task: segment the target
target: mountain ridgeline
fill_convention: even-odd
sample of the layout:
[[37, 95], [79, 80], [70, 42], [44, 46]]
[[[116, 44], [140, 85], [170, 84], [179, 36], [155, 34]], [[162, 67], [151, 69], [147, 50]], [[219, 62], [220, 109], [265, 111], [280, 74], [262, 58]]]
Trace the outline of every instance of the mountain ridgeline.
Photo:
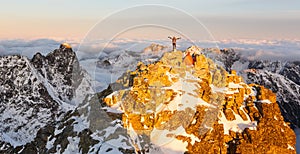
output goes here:
[[[290, 126], [295, 127], [300, 125], [297, 121], [297, 112], [292, 104], [293, 99], [299, 96], [295, 90], [297, 78], [298, 66], [284, 64], [280, 69], [265, 70], [266, 66], [258, 70], [259, 65], [249, 63], [246, 81], [253, 84], [248, 84], [230, 67], [239, 61], [239, 54], [226, 58], [230, 52], [221, 51], [216, 60], [224, 64], [225, 69], [206, 56], [208, 49], [202, 50], [196, 47], [189, 48], [185, 51], [166, 52], [156, 60], [147, 63], [139, 62], [133, 70], [123, 72], [116, 82], [112, 83], [104, 90], [97, 93], [93, 92], [89, 75], [80, 66], [75, 54], [69, 45], [64, 44], [59, 48], [45, 56], [38, 53], [31, 59], [23, 56], [5, 56], [0, 58], [0, 72], [1, 76], [0, 85], [0, 114], [1, 126], [0, 153], [135, 153], [296, 153], [295, 144], [295, 135]], [[110, 58], [107, 65], [122, 64], [121, 58]], [[134, 53], [125, 55], [138, 59]], [[193, 52], [196, 56], [192, 57], [188, 52]], [[279, 76], [281, 71], [284, 78]], [[278, 91], [273, 91], [275, 86]], [[289, 93], [291, 98], [286, 98]], [[119, 61], [113, 63], [114, 59]]]
[[45, 56], [44, 56], [39, 53], [35, 54], [31, 60], [26, 57], [17, 55], [0, 57], [0, 72], [1, 76], [0, 83], [0, 108], [1, 112], [0, 121], [1, 139], [0, 143], [2, 147], [23, 145], [35, 139], [38, 130], [48, 124], [56, 121], [62, 117], [67, 111], [72, 109], [74, 105], [80, 102], [79, 96], [83, 94], [93, 93], [88, 79], [88, 74], [80, 68], [79, 63], [75, 54], [72, 49], [61, 46], [61, 48], [57, 49]]

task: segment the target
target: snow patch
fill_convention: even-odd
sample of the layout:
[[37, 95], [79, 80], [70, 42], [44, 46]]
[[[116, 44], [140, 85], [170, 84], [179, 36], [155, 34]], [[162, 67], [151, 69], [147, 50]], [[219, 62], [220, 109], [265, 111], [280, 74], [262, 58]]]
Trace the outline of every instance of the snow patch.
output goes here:
[[67, 147], [64, 152], [65, 153], [70, 153], [68, 154], [77, 153], [82, 153], [80, 152], [78, 147], [79, 147], [80, 138], [78, 137], [69, 137], [67, 138], [69, 142], [69, 143]]
[[[177, 93], [175, 97], [172, 101], [167, 104], [167, 109], [172, 111], [179, 110], [177, 111], [184, 110], [187, 108], [196, 109], [194, 108], [198, 105], [201, 105], [210, 107], [215, 108], [215, 106], [204, 101], [203, 99], [199, 98], [197, 92], [201, 86], [199, 85], [199, 81], [202, 81], [191, 74], [188, 72], [186, 72], [186, 76], [184, 78], [180, 78], [179, 81], [178, 81], [174, 83], [169, 87], [165, 87], [165, 89], [169, 89], [172, 90]], [[159, 112], [160, 111], [164, 109], [160, 109], [160, 107], [165, 107], [162, 105], [157, 108]]]
[[217, 92], [223, 93], [227, 91], [227, 88], [225, 87], [217, 87], [212, 84], [210, 85], [212, 92], [213, 93], [219, 93]]
[[56, 139], [57, 138], [51, 138], [53, 139], [49, 140], [51, 137], [49, 136], [47, 140], [48, 140], [46, 145], [47, 150], [48, 149], [51, 149], [53, 146]]
[[88, 118], [83, 115], [79, 116], [81, 117], [73, 117], [73, 119], [75, 119], [73, 127], [74, 132], [78, 132], [78, 133], [83, 131], [84, 129], [89, 128], [89, 123], [87, 119]]
[[159, 130], [155, 128], [152, 131], [150, 136], [151, 138], [151, 142], [156, 145], [160, 146], [162, 148], [167, 149], [171, 149], [175, 151], [185, 152], [186, 150], [187, 143], [185, 143], [181, 141], [176, 139], [175, 136], [176, 135], [178, 135], [184, 132], [184, 131], [183, 127], [178, 127], [177, 129], [172, 131], [166, 130]]
[[15, 147], [21, 145], [22, 145], [22, 144], [15, 140], [10, 137], [10, 135], [8, 135], [5, 133], [1, 133], [1, 141], [3, 141], [9, 143]]
[[260, 100], [256, 102], [268, 104], [272, 104], [273, 103], [269, 100]]
[[288, 148], [286, 149], [292, 150], [296, 150], [289, 144], [288, 143]]
[[223, 124], [224, 130], [224, 134], [230, 135], [229, 134], [229, 132], [230, 130], [236, 132], [242, 132], [245, 128], [249, 128], [251, 130], [256, 130], [257, 122], [258, 121], [251, 121], [249, 118], [245, 121], [243, 120], [241, 116], [237, 114], [233, 111], [231, 112], [233, 112], [235, 116], [235, 120], [231, 121], [227, 120], [225, 114], [221, 111], [220, 110], [221, 116], [220, 118], [219, 116], [219, 124]]

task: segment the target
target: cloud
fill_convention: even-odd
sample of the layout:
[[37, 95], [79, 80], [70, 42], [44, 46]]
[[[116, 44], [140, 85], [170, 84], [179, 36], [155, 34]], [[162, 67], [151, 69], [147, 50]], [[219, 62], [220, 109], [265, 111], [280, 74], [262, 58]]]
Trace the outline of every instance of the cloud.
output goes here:
[[[192, 45], [196, 45], [203, 48], [219, 47], [220, 48], [233, 48], [240, 53], [245, 57], [252, 59], [288, 60], [299, 60], [300, 56], [300, 40], [264, 40], [244, 39], [212, 41], [202, 40], [191, 41], [189, 40], [183, 39], [178, 41], [178, 49], [183, 50], [187, 48]], [[120, 51], [124, 50], [137, 51], [142, 51], [146, 47], [153, 43], [159, 44], [167, 46], [171, 49], [171, 42], [167, 38], [158, 40], [129, 39], [124, 39], [119, 38], [111, 40], [105, 40], [101, 39], [88, 42], [88, 41], [78, 41], [67, 40], [67, 42], [71, 42], [71, 45], [78, 56], [79, 60], [95, 58], [104, 57], [110, 54], [116, 54]], [[30, 58], [36, 53], [39, 52], [45, 55], [46, 54], [58, 48], [61, 43], [66, 40], [45, 39], [27, 40], [23, 40], [17, 39], [15, 40], [0, 40], [0, 56], [5, 55], [19, 54], [24, 55]]]
[[[99, 59], [111, 59], [125, 53], [125, 50], [129, 51], [142, 52], [143, 49], [154, 43], [169, 47], [169, 49], [172, 49], [170, 40], [166, 38], [159, 40], [127, 39], [101, 40], [101, 39], [88, 42], [89, 41], [72, 41], [70, 40], [65, 42], [70, 43], [76, 53], [83, 68], [86, 69], [95, 80], [95, 88], [104, 87], [117, 78], [119, 74], [105, 72], [105, 70], [96, 70]], [[193, 45], [196, 45], [202, 48], [233, 48], [245, 58], [252, 60], [262, 59], [265, 60], [300, 60], [300, 41], [296, 40], [244, 40], [246, 39], [238, 40], [222, 40], [217, 42], [215, 41], [201, 40], [191, 41], [184, 39], [178, 41], [178, 50], [184, 50]], [[0, 56], [5, 55], [20, 54], [32, 58], [35, 53], [39, 52], [44, 55], [58, 48], [61, 43], [66, 41], [65, 40], [43, 39], [39, 39], [35, 40], [0, 40]], [[124, 58], [130, 63], [135, 63], [132, 60]]]
[[6, 52], [6, 50], [1, 44], [0, 46], [0, 53], [2, 53]]
[[[123, 50], [139, 52], [144, 50], [143, 49], [154, 43], [169, 47], [171, 50], [172, 48], [171, 39], [170, 41], [167, 37], [163, 39], [130, 39], [118, 38], [111, 40], [102, 40], [104, 39], [95, 40], [89, 41], [91, 40], [85, 40], [79, 45], [77, 53], [79, 59], [88, 59], [93, 58], [102, 57], [108, 54], [113, 54], [117, 51]], [[193, 45], [195, 45], [208, 48], [213, 47], [217, 47], [217, 44], [213, 41], [198, 41], [200, 40], [194, 41], [189, 40], [182, 38], [184, 39], [178, 40], [177, 47], [180, 50], [184, 50]]]
[[59, 46], [61, 42], [56, 41], [51, 39], [38, 39], [36, 40], [1, 40], [0, 43], [0, 54], [1, 56], [6, 55], [18, 54], [26, 56], [30, 58], [36, 53], [39, 52], [43, 54], [46, 54], [50, 52], [59, 47]]
[[252, 60], [258, 59], [267, 60], [291, 60], [289, 61], [299, 60], [300, 56], [300, 40], [252, 40], [242, 39], [240, 40], [223, 40], [218, 42], [220, 48], [233, 48], [238, 52], [242, 54], [243, 56]]
[[141, 51], [152, 43], [154, 42], [157, 43], [163, 43], [165, 42], [158, 41], [144, 40], [124, 39], [114, 39], [112, 40], [98, 40], [88, 41], [84, 41], [79, 45], [77, 53], [79, 59], [83, 59], [96, 58], [105, 56], [109, 54], [115, 54], [119, 51], [126, 51], [124, 50], [140, 52]]

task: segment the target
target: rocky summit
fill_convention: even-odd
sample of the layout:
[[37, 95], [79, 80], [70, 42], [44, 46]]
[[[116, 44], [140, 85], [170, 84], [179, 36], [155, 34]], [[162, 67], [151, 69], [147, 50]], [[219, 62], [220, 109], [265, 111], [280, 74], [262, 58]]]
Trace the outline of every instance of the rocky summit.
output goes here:
[[[62, 45], [60, 49], [54, 51], [46, 56], [37, 54], [31, 61], [24, 57], [16, 56], [4, 57], [0, 68], [7, 70], [1, 72], [15, 72], [5, 76], [12, 81], [1, 82], [5, 93], [1, 99], [2, 123], [7, 124], [0, 127], [3, 131], [0, 144], [0, 153], [136, 153], [292, 153], [296, 153], [295, 145], [296, 137], [289, 123], [285, 121], [276, 102], [276, 95], [270, 90], [258, 84], [246, 84], [240, 76], [232, 69], [229, 74], [223, 67], [219, 66], [212, 60], [203, 55], [200, 51], [191, 53], [191, 48], [185, 51], [165, 52], [161, 58], [155, 62], [146, 64], [142, 62], [138, 63], [135, 70], [124, 72], [116, 82], [111, 84], [104, 91], [79, 99], [74, 96], [85, 96], [81, 93], [86, 92], [84, 74], [80, 68], [76, 59], [69, 58], [75, 53], [68, 46]], [[12, 89], [8, 86], [18, 85], [17, 78], [25, 84], [30, 82], [22, 80], [19, 70], [27, 72], [26, 79], [30, 79], [33, 89], [23, 90]], [[64, 106], [64, 102], [69, 102], [75, 107], [67, 111], [61, 112], [60, 106]], [[22, 118], [11, 118], [16, 115], [30, 115], [34, 115]], [[20, 109], [24, 104], [27, 104], [27, 113]], [[14, 128], [13, 124], [21, 121], [23, 125]], [[35, 129], [22, 129], [32, 124]], [[69, 78], [70, 73], [75, 74], [75, 80]], [[23, 133], [23, 137], [18, 140], [17, 136]], [[28, 97], [33, 90], [33, 98]], [[39, 115], [48, 115], [43, 113], [51, 114], [45, 117]], [[31, 137], [26, 141], [26, 135]], [[76, 69], [81, 71], [68, 71]], [[13, 94], [8, 96], [8, 91]], [[68, 64], [72, 64], [73, 68]], [[14, 141], [18, 141], [16, 145]]]
[[141, 151], [148, 148], [144, 147], [139, 143], [138, 136], [146, 136], [149, 142], [160, 147], [162, 151], [167, 153], [171, 150], [173, 152], [202, 153], [295, 153], [295, 134], [283, 118], [276, 102], [276, 95], [270, 90], [259, 85], [253, 84], [248, 85], [244, 83], [241, 77], [236, 75], [235, 70], [228, 74], [223, 68], [219, 67], [211, 60], [202, 55], [197, 55], [193, 66], [184, 64], [183, 51], [165, 53], [163, 57], [155, 63], [147, 65], [140, 63], [135, 71], [129, 72], [120, 78], [116, 84], [119, 84], [118, 88], [112, 90], [113, 92], [107, 96], [103, 97], [104, 105], [107, 112], [112, 113], [121, 113], [123, 125], [127, 130], [133, 140], [136, 151]]

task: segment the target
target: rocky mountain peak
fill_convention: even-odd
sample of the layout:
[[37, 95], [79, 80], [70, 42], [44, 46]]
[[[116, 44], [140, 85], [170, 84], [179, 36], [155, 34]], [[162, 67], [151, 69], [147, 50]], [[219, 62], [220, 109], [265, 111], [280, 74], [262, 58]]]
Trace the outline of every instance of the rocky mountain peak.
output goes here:
[[81, 102], [88, 93], [92, 93], [92, 89], [88, 80], [88, 76], [85, 71], [81, 70], [76, 55], [71, 48], [62, 48], [57, 49], [45, 56], [40, 53], [35, 54], [31, 60], [24, 56], [17, 55], [0, 57], [0, 72], [1, 76], [0, 85], [0, 118], [1, 144], [3, 143], [17, 146], [25, 144], [33, 140], [38, 130], [48, 124], [60, 118], [59, 115], [66, 112], [70, 109], [72, 109], [72, 105], [81, 103]]
[[[162, 151], [170, 148], [176, 151], [195, 153], [263, 153], [284, 151], [287, 153], [295, 153], [295, 136], [292, 130], [284, 121], [279, 108], [276, 102], [276, 95], [270, 90], [258, 85], [252, 84], [248, 85], [240, 78], [233, 69], [230, 75], [224, 69], [219, 67], [211, 60], [202, 55], [197, 55], [194, 66], [186, 65], [183, 60], [183, 54], [181, 51], [165, 53], [161, 59], [155, 63], [147, 65], [140, 63], [135, 71], [120, 78], [117, 83], [125, 86], [120, 89], [116, 89], [109, 95], [103, 98], [105, 110], [110, 113], [117, 113], [122, 115], [123, 126], [134, 139], [141, 135], [146, 135], [150, 143], [161, 146]], [[134, 140], [135, 147], [137, 151], [147, 148], [139, 144], [139, 142]]]
[[[56, 49], [45, 56], [44, 56], [39, 53], [35, 54], [32, 59], [31, 61], [33, 65], [41, 75], [49, 81], [49, 83], [57, 90], [55, 90], [58, 94], [59, 99], [65, 102], [70, 102], [74, 95], [74, 88], [73, 86], [77, 87], [79, 82], [80, 83], [81, 83], [82, 75], [82, 71], [79, 65], [79, 63], [75, 53], [72, 49], [70, 45], [69, 45], [65, 43], [61, 45], [59, 49]], [[67, 87], [65, 86], [63, 85], [67, 85]]]
[[60, 45], [60, 49], [72, 49], [71, 45], [65, 42], [66, 43], [63, 43]]
[[[14, 144], [10, 142], [7, 133], [2, 136], [5, 142], [0, 142], [1, 152], [6, 153], [280, 153], [295, 153], [295, 135], [289, 125], [282, 116], [276, 100], [276, 95], [270, 90], [258, 84], [246, 84], [240, 76], [233, 70], [229, 73], [223, 68], [219, 66], [212, 60], [201, 54], [194, 55], [192, 64], [184, 62], [185, 52], [177, 51], [175, 52], [167, 52], [155, 62], [147, 63], [139, 62], [134, 70], [125, 72], [115, 83], [110, 84], [107, 89], [87, 99], [75, 109], [66, 113], [55, 121], [51, 121], [39, 126], [34, 138], [22, 144]], [[53, 64], [48, 56], [36, 55], [36, 61], [42, 61], [43, 67], [32, 67], [39, 74], [37, 79], [43, 85], [55, 102], [58, 100], [59, 104], [65, 100], [53, 96], [60, 96], [68, 99], [60, 87], [55, 85], [63, 85], [65, 79], [59, 64]], [[57, 59], [70, 64], [72, 59], [63, 61], [60, 57], [65, 49], [60, 49], [53, 51], [52, 55], [60, 53]], [[82, 85], [84, 78], [81, 83], [80, 89], [86, 89]], [[63, 88], [68, 88], [67, 83]], [[51, 80], [50, 75], [55, 78]]]
[[166, 52], [168, 48], [167, 46], [162, 45], [154, 43], [153, 43], [147, 47], [143, 49], [143, 53], [146, 54], [158, 54], [162, 52]]

